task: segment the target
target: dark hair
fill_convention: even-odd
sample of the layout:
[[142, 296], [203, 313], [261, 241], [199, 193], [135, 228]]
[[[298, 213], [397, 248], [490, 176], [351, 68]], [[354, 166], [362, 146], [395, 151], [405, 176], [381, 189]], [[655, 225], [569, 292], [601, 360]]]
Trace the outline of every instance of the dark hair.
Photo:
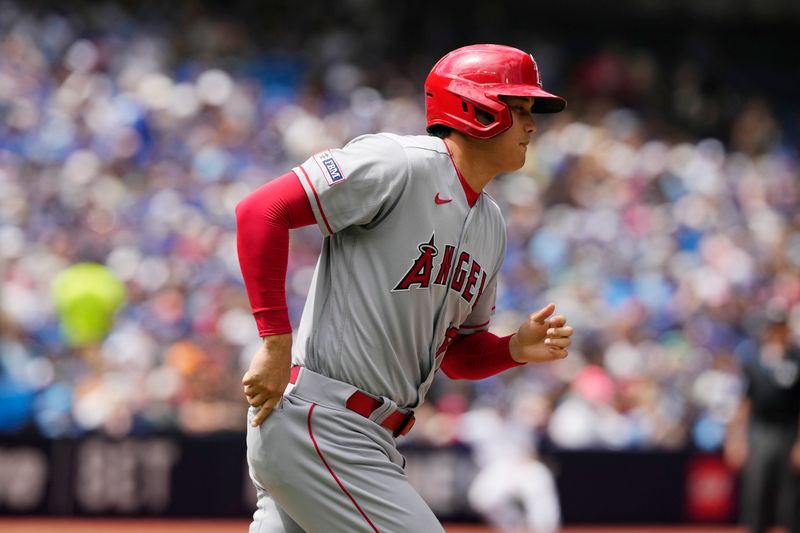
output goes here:
[[[435, 124], [427, 128], [427, 130], [430, 135], [438, 137], [442, 139], [447, 138], [454, 130], [454, 128], [439, 124]], [[477, 119], [481, 124], [488, 125], [495, 122], [495, 117], [490, 113], [476, 106], [474, 108], [475, 115]]]
[[435, 124], [427, 128], [429, 135], [444, 139], [450, 135], [454, 129], [448, 126], [443, 125], [439, 124]]

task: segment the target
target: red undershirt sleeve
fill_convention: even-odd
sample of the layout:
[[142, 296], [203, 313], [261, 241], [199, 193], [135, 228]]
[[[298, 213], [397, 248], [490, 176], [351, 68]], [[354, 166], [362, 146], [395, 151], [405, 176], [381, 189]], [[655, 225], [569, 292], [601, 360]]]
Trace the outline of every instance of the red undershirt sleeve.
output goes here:
[[467, 335], [459, 335], [448, 348], [440, 367], [447, 376], [453, 379], [466, 379], [475, 380], [487, 378], [508, 369], [522, 365], [511, 358], [509, 347], [511, 336], [499, 337], [487, 331], [482, 331]]
[[251, 307], [260, 335], [264, 336], [291, 333], [292, 329], [289, 319], [285, 288], [289, 246], [289, 229], [311, 225], [316, 223], [312, 210], [305, 192], [296, 175], [290, 172], [264, 185], [243, 199], [236, 207], [237, 239], [237, 248], [240, 266]]

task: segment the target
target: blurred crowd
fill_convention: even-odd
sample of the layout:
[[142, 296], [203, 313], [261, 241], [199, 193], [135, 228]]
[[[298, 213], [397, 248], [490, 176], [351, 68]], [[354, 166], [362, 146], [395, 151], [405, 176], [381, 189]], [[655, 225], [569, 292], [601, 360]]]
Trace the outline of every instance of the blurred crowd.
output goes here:
[[[189, 30], [150, 29], [110, 3], [94, 14], [103, 31], [87, 32], [75, 18], [44, 11], [34, 15], [6, 2], [0, 10], [0, 434], [33, 432], [56, 438], [98, 431], [116, 436], [178, 430], [189, 433], [244, 429], [245, 404], [240, 378], [259, 341], [237, 265], [233, 208], [246, 194], [316, 152], [369, 132], [423, 133], [422, 72], [383, 68], [378, 75], [335, 51], [353, 50], [352, 39], [335, 32], [314, 42], [321, 65], [306, 61], [304, 53], [259, 54], [232, 62], [240, 36], [230, 22], [199, 17]], [[539, 43], [546, 87], [569, 96], [567, 112], [540, 120], [523, 170], [492, 182], [489, 191], [503, 208], [508, 226], [508, 253], [502, 272], [493, 332], [509, 334], [529, 312], [552, 300], [576, 330], [574, 347], [564, 362], [518, 369], [473, 384], [438, 378], [408, 439], [446, 445], [454, 441], [481, 442], [505, 424], [532, 450], [543, 441], [562, 448], [718, 448], [741, 391], [740, 365], [758, 351], [756, 336], [765, 316], [784, 313], [800, 332], [800, 159], [775, 110], [762, 98], [740, 93], [718, 100], [705, 89], [703, 68], [689, 60], [666, 67], [646, 51], [619, 45], [603, 47], [576, 62], [557, 53], [557, 43]], [[97, 342], [68, 342], [53, 298], [53, 280], [70, 265], [84, 262], [104, 264], [125, 286], [126, 295], [108, 335]], [[313, 226], [293, 232], [287, 290], [291, 317], [297, 326], [322, 238]]]

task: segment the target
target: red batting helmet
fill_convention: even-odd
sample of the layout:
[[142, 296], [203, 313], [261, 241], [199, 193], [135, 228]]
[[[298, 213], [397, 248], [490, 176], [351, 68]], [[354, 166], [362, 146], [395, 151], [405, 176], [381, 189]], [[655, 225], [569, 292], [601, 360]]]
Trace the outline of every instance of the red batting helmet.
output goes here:
[[[562, 111], [566, 106], [566, 100], [542, 90], [537, 64], [531, 55], [513, 47], [489, 44], [462, 47], [447, 54], [434, 65], [425, 82], [427, 128], [437, 125], [447, 126], [479, 139], [488, 139], [506, 130], [512, 125], [512, 117], [508, 106], [500, 100], [500, 96], [534, 97], [533, 113], [553, 113]], [[493, 116], [494, 121], [485, 125], [477, 119], [475, 107]]]

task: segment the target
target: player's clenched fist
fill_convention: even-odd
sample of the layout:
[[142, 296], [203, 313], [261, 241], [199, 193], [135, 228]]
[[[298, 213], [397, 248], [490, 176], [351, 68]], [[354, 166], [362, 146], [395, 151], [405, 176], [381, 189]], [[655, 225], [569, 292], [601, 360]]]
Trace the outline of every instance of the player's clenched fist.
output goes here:
[[249, 404], [260, 409], [251, 422], [254, 427], [259, 425], [265, 420], [280, 401], [290, 378], [291, 354], [292, 338], [291, 334], [284, 334], [265, 337], [262, 345], [252, 360], [249, 368], [242, 380], [245, 395]]
[[529, 316], [521, 326], [518, 331], [510, 340], [509, 349], [512, 357], [517, 363], [544, 362], [564, 358], [568, 354], [567, 349], [570, 345], [573, 328], [566, 325], [566, 318], [561, 315], [551, 316], [555, 309], [555, 304], [550, 304]]

